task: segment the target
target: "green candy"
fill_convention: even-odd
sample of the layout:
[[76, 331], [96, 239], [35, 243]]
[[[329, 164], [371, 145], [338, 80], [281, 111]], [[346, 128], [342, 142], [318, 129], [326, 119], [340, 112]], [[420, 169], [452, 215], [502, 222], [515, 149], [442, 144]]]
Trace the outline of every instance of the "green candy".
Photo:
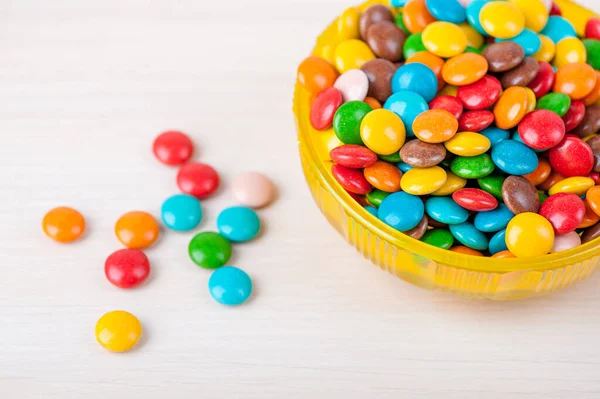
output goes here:
[[232, 252], [232, 248], [230, 242], [225, 238], [219, 234], [214, 232], [202, 232], [193, 237], [188, 246], [189, 255], [193, 262], [199, 266], [209, 269], [215, 269], [225, 265], [231, 256]]
[[502, 187], [505, 177], [503, 176], [488, 176], [478, 179], [477, 181], [481, 189], [491, 194], [498, 199], [502, 199]]
[[470, 46], [467, 46], [466, 50], [465, 48], [465, 53], [472, 53], [481, 54], [482, 51], [479, 49]]
[[543, 191], [538, 191], [538, 195], [540, 200], [540, 205], [544, 203], [548, 198], [548, 195]]
[[495, 168], [495, 166], [492, 160], [488, 154], [483, 154], [473, 157], [458, 157], [453, 160], [451, 164], [451, 171], [458, 176], [467, 179], [478, 179], [486, 176], [492, 173]]
[[453, 159], [454, 158], [448, 157], [447, 157], [441, 161], [439, 165], [440, 166], [446, 169], [450, 169], [451, 163]]
[[378, 208], [383, 200], [387, 197], [390, 193], [375, 189], [374, 189], [366, 195], [366, 198], [369, 203], [373, 206]]
[[349, 101], [338, 108], [334, 116], [333, 127], [335, 133], [339, 140], [345, 144], [349, 144], [364, 145], [360, 135], [360, 127], [363, 119], [372, 109], [369, 105], [361, 101]]
[[413, 55], [419, 52], [423, 51], [427, 51], [427, 50], [422, 41], [422, 34], [420, 31], [419, 33], [411, 34], [406, 40], [404, 44], [403, 50], [404, 58], [407, 59]]
[[392, 163], [398, 163], [403, 161], [401, 159], [398, 151], [389, 155], [378, 155], [378, 158], [381, 160]]
[[399, 12], [395, 19], [395, 22], [398, 27], [402, 29], [405, 33], [410, 34], [403, 20], [403, 16], [402, 12]]
[[442, 229], [433, 229], [426, 232], [421, 239], [421, 241], [429, 244], [443, 249], [447, 249], [451, 248], [454, 242], [454, 238], [452, 234], [448, 230]]
[[543, 109], [553, 111], [561, 117], [565, 115], [569, 108], [571, 104], [571, 99], [566, 94], [560, 93], [550, 93], [545, 95], [538, 100], [536, 105], [536, 109]]
[[600, 41], [595, 39], [585, 39], [582, 41], [586, 49], [587, 55], [587, 63], [591, 66], [596, 70], [600, 70]]

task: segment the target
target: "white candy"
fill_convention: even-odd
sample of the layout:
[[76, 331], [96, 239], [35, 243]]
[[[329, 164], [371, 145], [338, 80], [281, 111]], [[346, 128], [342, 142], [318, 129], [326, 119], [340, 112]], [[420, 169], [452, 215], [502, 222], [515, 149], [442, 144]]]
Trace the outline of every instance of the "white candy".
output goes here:
[[367, 95], [369, 85], [368, 76], [361, 70], [357, 69], [353, 69], [347, 71], [338, 77], [334, 85], [335, 88], [339, 90], [342, 94], [344, 102], [353, 101], [363, 101]]

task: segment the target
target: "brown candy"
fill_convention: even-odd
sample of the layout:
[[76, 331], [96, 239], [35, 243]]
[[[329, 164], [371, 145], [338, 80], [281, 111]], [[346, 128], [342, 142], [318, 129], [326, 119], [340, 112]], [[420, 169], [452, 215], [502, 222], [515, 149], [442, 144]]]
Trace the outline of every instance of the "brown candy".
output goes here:
[[523, 61], [519, 65], [503, 74], [500, 78], [500, 81], [504, 89], [514, 86], [526, 86], [535, 78], [539, 70], [539, 62], [532, 57], [525, 57]]
[[369, 6], [361, 16], [359, 22], [359, 30], [361, 38], [365, 40], [367, 36], [367, 32], [371, 25], [381, 21], [388, 21], [393, 22], [394, 18], [389, 8], [385, 6], [380, 4]]
[[584, 230], [583, 234], [581, 236], [581, 243], [584, 244], [596, 238], [600, 237], [600, 223], [596, 223], [596, 224], [591, 226]]
[[596, 135], [598, 136], [594, 136], [587, 140], [587, 143], [591, 148], [594, 154], [600, 154], [600, 135]]
[[417, 226], [410, 230], [404, 232], [404, 235], [405, 234], [413, 238], [418, 240], [421, 239], [427, 230], [428, 224], [428, 219], [426, 215], [425, 214]]
[[592, 170], [595, 172], [600, 172], [600, 155], [596, 153], [594, 153], [594, 165]]
[[505, 180], [502, 186], [502, 197], [504, 202], [508, 209], [516, 215], [525, 212], [532, 212], [537, 213], [540, 207], [540, 199], [536, 188], [530, 181], [523, 177], [519, 176], [508, 176]]
[[369, 87], [367, 96], [372, 97], [383, 103], [392, 95], [391, 84], [391, 80], [397, 68], [393, 63], [387, 60], [379, 58], [380, 59], [374, 59], [367, 62], [360, 68], [366, 74], [369, 81]]
[[433, 144], [424, 142], [418, 139], [410, 140], [400, 149], [400, 157], [402, 161], [412, 166], [424, 168], [434, 166], [443, 161], [446, 156], [446, 149], [443, 144]]
[[579, 136], [580, 137], [584, 137], [596, 133], [600, 130], [600, 105], [593, 105], [588, 107], [587, 107], [582, 121], [575, 129], [570, 132]]
[[505, 72], [515, 67], [521, 63], [525, 57], [523, 47], [516, 43], [507, 41], [505, 42], [493, 43], [483, 50], [482, 54], [488, 62], [488, 67], [491, 72]]
[[401, 60], [403, 55], [403, 48], [406, 37], [406, 33], [394, 23], [387, 21], [383, 21], [371, 25], [367, 31], [366, 41], [369, 46], [378, 57], [386, 59], [393, 62], [397, 62]]

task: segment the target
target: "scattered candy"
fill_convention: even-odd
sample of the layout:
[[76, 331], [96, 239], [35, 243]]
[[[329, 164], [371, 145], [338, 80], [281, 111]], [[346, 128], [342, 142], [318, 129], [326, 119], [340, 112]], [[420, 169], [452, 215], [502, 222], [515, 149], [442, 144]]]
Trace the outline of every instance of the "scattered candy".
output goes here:
[[151, 246], [155, 242], [159, 235], [160, 229], [158, 224], [153, 216], [146, 212], [140, 211], [133, 211], [125, 214], [118, 219], [115, 226], [115, 233], [120, 242], [128, 248], [141, 249]]
[[235, 267], [229, 266], [223, 266], [212, 273], [209, 279], [208, 284], [209, 291], [212, 297], [218, 302], [225, 305], [232, 306], [238, 305], [244, 303], [252, 295], [252, 281], [248, 275], [243, 271]]
[[200, 199], [206, 198], [216, 191], [219, 186], [220, 181], [219, 176], [215, 170], [209, 165], [201, 163], [189, 163], [180, 168], [177, 177], [177, 183], [180, 190], [185, 193]]
[[277, 194], [275, 186], [269, 178], [263, 174], [255, 172], [247, 172], [239, 175], [235, 178], [231, 184], [231, 188], [234, 199], [241, 205], [256, 209], [262, 208], [270, 204], [275, 198]]
[[198, 234], [190, 241], [188, 249], [191, 260], [199, 266], [209, 269], [215, 269], [225, 265], [231, 256], [232, 250], [230, 242], [225, 238], [219, 234], [214, 232], [203, 232]]
[[67, 207], [58, 207], [49, 211], [44, 217], [42, 223], [43, 230], [47, 236], [58, 242], [65, 243], [69, 243], [74, 241], [81, 237], [85, 231], [86, 223], [82, 214], [73, 208]]
[[138, 342], [142, 334], [142, 326], [138, 319], [130, 313], [122, 310], [116, 310], [104, 314], [98, 321], [95, 328], [95, 335], [99, 344], [106, 349], [113, 352], [124, 352], [132, 349]]
[[150, 264], [148, 259], [142, 251], [135, 249], [121, 249], [113, 253], [106, 259], [104, 271], [109, 282], [118, 287], [127, 289], [136, 287], [146, 280], [150, 273]]
[[169, 228], [176, 231], [188, 231], [194, 229], [200, 224], [203, 215], [202, 208], [199, 201], [196, 198], [186, 194], [179, 194], [169, 197], [163, 204], [161, 210], [161, 215], [163, 223]]
[[191, 157], [194, 151], [194, 147], [190, 137], [179, 131], [167, 131], [158, 135], [153, 144], [153, 151], [156, 158], [161, 162], [167, 165], [179, 165], [188, 161]]
[[217, 226], [221, 235], [232, 242], [245, 242], [251, 240], [257, 236], [260, 231], [261, 222], [258, 216], [254, 210], [246, 207], [237, 206], [224, 209], [219, 215], [217, 219]]

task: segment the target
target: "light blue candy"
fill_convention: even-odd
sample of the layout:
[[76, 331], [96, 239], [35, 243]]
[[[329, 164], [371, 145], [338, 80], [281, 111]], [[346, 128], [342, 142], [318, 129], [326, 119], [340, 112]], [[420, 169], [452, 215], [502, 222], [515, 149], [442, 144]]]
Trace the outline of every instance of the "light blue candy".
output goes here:
[[[518, 131], [519, 130], [515, 130], [512, 135], [512, 140], [514, 140], [524, 144], [525, 145], [526, 145], [523, 141]], [[539, 153], [543, 152], [546, 150], [534, 149], [530, 147], [529, 147], [527, 148], [531, 148], [534, 152]]]
[[560, 16], [550, 16], [546, 25], [540, 33], [548, 37], [556, 44], [561, 40], [568, 37], [576, 37], [576, 33], [574, 27], [569, 21], [564, 18]]
[[420, 198], [402, 191], [391, 194], [384, 199], [380, 205], [378, 211], [378, 218], [390, 226], [400, 231], [407, 231], [417, 226], [424, 215], [424, 205]]
[[431, 197], [426, 202], [425, 207], [427, 215], [438, 222], [446, 224], [458, 224], [463, 223], [469, 218], [469, 212], [460, 206], [450, 197]]
[[477, 230], [484, 232], [495, 232], [506, 228], [509, 222], [515, 215], [507, 208], [505, 204], [500, 204], [496, 209], [489, 211], [478, 212], [474, 219], [474, 225]]
[[161, 217], [164, 224], [169, 228], [176, 231], [188, 231], [193, 229], [198, 226], [202, 219], [203, 215], [201, 204], [195, 197], [185, 194], [178, 194], [170, 197], [162, 203], [161, 212]]
[[461, 243], [466, 246], [478, 250], [486, 250], [488, 247], [488, 240], [486, 236], [480, 231], [476, 229], [474, 225], [466, 221], [465, 223], [454, 225], [449, 226], [450, 231], [455, 238]]
[[491, 126], [481, 131], [480, 133], [488, 138], [491, 144], [491, 147], [493, 147], [500, 142], [509, 138], [510, 135], [508, 131], [499, 128], [494, 126]]
[[246, 301], [250, 296], [252, 292], [252, 282], [249, 276], [243, 270], [230, 266], [224, 266], [215, 270], [210, 277], [208, 283], [209, 292], [214, 299], [218, 302], [225, 305], [232, 306], [238, 305]]
[[465, 8], [456, 0], [426, 0], [426, 6], [431, 15], [438, 20], [459, 24], [465, 22], [466, 16]]
[[504, 140], [492, 148], [492, 160], [496, 166], [509, 175], [524, 175], [532, 172], [538, 167], [538, 158], [535, 152], [524, 144], [514, 140]]
[[466, 17], [470, 25], [481, 34], [485, 36], [489, 36], [482, 26], [480, 20], [480, 13], [483, 6], [489, 2], [489, 0], [476, 0], [469, 4], [466, 8]]
[[526, 56], [530, 56], [536, 53], [540, 49], [541, 45], [541, 40], [538, 34], [528, 28], [524, 28], [521, 33], [514, 37], [509, 39], [496, 39], [496, 42], [500, 42], [509, 41], [514, 42], [520, 45], [523, 49]]
[[422, 96], [412, 91], [400, 91], [393, 94], [388, 98], [384, 104], [384, 108], [395, 113], [400, 117], [404, 124], [408, 137], [414, 137], [414, 133], [412, 129], [412, 125], [415, 119], [419, 114], [428, 110], [429, 109], [428, 104]]
[[378, 216], [378, 209], [372, 206], [365, 206], [364, 208], [372, 215], [376, 217]]
[[395, 165], [404, 173], [405, 173], [413, 168], [414, 167], [406, 163], [402, 162], [398, 163]]
[[427, 66], [418, 62], [406, 64], [397, 69], [391, 80], [392, 93], [396, 93], [403, 90], [416, 93], [423, 97], [427, 102], [431, 101], [436, 96], [438, 87], [438, 81], [434, 72]]
[[493, 235], [489, 242], [489, 251], [492, 255], [494, 254], [508, 249], [505, 240], [506, 233], [506, 229], [504, 229], [497, 232], [497, 233]]
[[217, 226], [220, 234], [229, 240], [235, 242], [243, 242], [248, 241], [257, 236], [260, 230], [260, 220], [255, 211], [249, 208], [240, 206], [226, 208], [219, 215], [217, 219]]
[[408, 0], [390, 0], [390, 6], [397, 8], [400, 7], [404, 7]]

